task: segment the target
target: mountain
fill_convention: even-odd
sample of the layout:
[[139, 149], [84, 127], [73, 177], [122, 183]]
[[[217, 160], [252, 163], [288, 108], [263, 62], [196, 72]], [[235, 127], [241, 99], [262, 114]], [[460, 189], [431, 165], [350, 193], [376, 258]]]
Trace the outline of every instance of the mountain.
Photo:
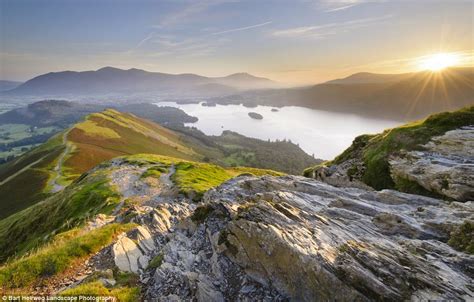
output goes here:
[[287, 106], [300, 106], [315, 109], [341, 112], [366, 116], [374, 118], [380, 118], [407, 121], [422, 118], [433, 113], [457, 109], [474, 104], [474, 68], [450, 68], [438, 73], [424, 72], [395, 75], [386, 75], [363, 73], [356, 74], [344, 79], [329, 82], [308, 87], [287, 89], [272, 89], [261, 91], [244, 93], [236, 96], [215, 97], [210, 101], [221, 104], [240, 103], [250, 105]]
[[[161, 94], [192, 94], [198, 92], [205, 95], [212, 95], [216, 93], [222, 93], [222, 88], [229, 87], [230, 92], [233, 89], [250, 89], [274, 87], [275, 83], [268, 79], [256, 77], [248, 74], [236, 74], [224, 77], [211, 78], [193, 74], [170, 74], [133, 69], [124, 70], [111, 67], [105, 67], [94, 71], [76, 72], [72, 71], [54, 72], [38, 76], [7, 92], [7, 95], [40, 95], [65, 96], [110, 95]], [[203, 92], [203, 85], [207, 85], [207, 89]], [[218, 85], [217, 89], [211, 85]]]
[[[108, 109], [102, 112], [89, 114], [84, 119], [52, 137], [45, 143], [15, 159], [0, 166], [0, 219], [39, 201], [52, 193], [59, 191], [88, 171], [102, 162], [116, 157], [141, 153], [164, 155], [189, 160], [210, 162], [224, 166], [250, 166], [277, 170], [290, 173], [300, 174], [305, 167], [321, 162], [307, 154], [296, 145], [289, 142], [269, 142], [245, 137], [236, 133], [227, 132], [220, 136], [207, 136], [196, 129], [188, 128], [178, 123], [168, 123], [170, 129], [132, 114], [119, 112], [113, 109]], [[64, 109], [76, 106], [67, 102], [47, 102], [29, 105], [27, 112], [31, 113], [33, 108], [47, 108], [58, 104], [59, 108], [48, 110], [65, 113]], [[148, 104], [143, 107], [137, 106], [142, 111], [148, 111], [148, 118], [153, 118], [153, 110], [164, 110], [161, 117], [169, 114], [165, 108]], [[55, 124], [65, 124], [64, 120], [59, 119], [60, 115], [55, 115]], [[33, 119], [36, 123], [50, 121], [48, 118], [44, 119]], [[161, 115], [155, 115], [154, 119], [159, 119]], [[173, 109], [172, 116], [176, 113]], [[66, 114], [66, 119], [71, 116]]]
[[356, 138], [351, 146], [335, 159], [306, 170], [304, 175], [323, 180], [336, 186], [352, 186], [366, 188], [370, 187], [378, 190], [387, 189], [395, 189], [403, 192], [412, 193], [451, 200], [465, 201], [474, 200], [474, 171], [473, 167], [474, 133], [474, 105], [457, 111], [440, 113], [419, 121], [385, 131], [375, 135], [363, 135]]
[[378, 83], [397, 82], [401, 80], [409, 78], [413, 73], [397, 74], [380, 74], [365, 72], [360, 72], [341, 79], [337, 79], [326, 82], [326, 84], [359, 84]]
[[0, 92], [10, 90], [15, 88], [22, 84], [22, 82], [13, 81], [1, 80], [0, 81]]
[[[472, 283], [474, 213], [471, 196], [467, 202], [451, 193], [461, 192], [473, 182], [467, 182], [472, 175], [472, 127], [465, 126], [472, 122], [474, 109], [468, 108], [459, 111], [435, 115], [421, 122], [390, 130], [383, 134], [359, 139], [338, 158], [343, 162], [354, 164], [363, 155], [379, 166], [366, 166], [366, 171], [386, 180], [384, 160], [395, 161], [399, 171], [407, 171], [397, 157], [402, 156], [402, 145], [410, 154], [405, 160], [414, 160], [419, 173], [411, 173], [411, 177], [427, 180], [444, 179], [437, 177], [456, 171], [464, 173], [463, 178], [449, 177], [440, 182], [447, 196], [455, 197], [456, 202], [393, 190], [377, 191], [371, 188], [340, 183], [336, 186], [308, 177], [285, 175], [269, 170], [242, 167], [224, 168], [212, 164], [148, 154], [129, 155], [104, 162], [90, 170], [61, 191], [0, 221], [0, 286], [4, 294], [25, 293], [37, 295], [82, 296], [112, 296], [122, 301], [231, 301], [237, 298], [243, 301], [388, 301], [468, 300], [474, 295]], [[357, 165], [350, 174], [355, 177], [364, 172]], [[322, 175], [320, 170], [311, 170], [309, 176]]]
[[[66, 128], [84, 118], [86, 115], [106, 109], [105, 105], [95, 104], [90, 104], [79, 102], [73, 102], [61, 100], [47, 100], [37, 102], [0, 114], [0, 124], [26, 124], [30, 126], [44, 127], [45, 126], [56, 126]], [[141, 117], [149, 119], [160, 124], [175, 124], [192, 123], [197, 121], [197, 118], [190, 116], [178, 108], [158, 106], [147, 103], [135, 103], [137, 104], [106, 106], [123, 112], [131, 113]]]

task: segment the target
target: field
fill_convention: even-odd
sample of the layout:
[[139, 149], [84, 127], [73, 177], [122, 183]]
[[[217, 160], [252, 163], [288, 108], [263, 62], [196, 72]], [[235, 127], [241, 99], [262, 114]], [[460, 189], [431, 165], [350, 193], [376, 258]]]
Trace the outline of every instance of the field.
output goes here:
[[23, 154], [42, 143], [48, 138], [61, 129], [55, 126], [41, 127], [36, 127], [25, 124], [2, 124], [0, 127], [0, 162], [10, 160], [13, 158]]

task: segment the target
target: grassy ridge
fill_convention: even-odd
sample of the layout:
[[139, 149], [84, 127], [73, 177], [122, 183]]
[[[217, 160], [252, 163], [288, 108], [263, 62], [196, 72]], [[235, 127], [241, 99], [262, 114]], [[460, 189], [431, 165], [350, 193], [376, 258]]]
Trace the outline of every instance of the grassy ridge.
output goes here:
[[[173, 164], [175, 168], [175, 173], [171, 176], [172, 180], [179, 189], [181, 193], [189, 197], [198, 200], [208, 190], [219, 185], [232, 178], [242, 174], [251, 174], [257, 176], [269, 175], [276, 176], [281, 176], [283, 173], [271, 170], [246, 167], [239, 167], [225, 168], [213, 164], [207, 163], [192, 162], [170, 157], [158, 156], [150, 154], [139, 154], [123, 158], [129, 163], [137, 165], [153, 165], [143, 175], [156, 175], [156, 172], [163, 173], [163, 168], [168, 168]], [[160, 167], [154, 166], [160, 163]]]
[[[365, 170], [362, 176], [362, 181], [372, 187], [378, 190], [385, 189], [397, 189], [410, 193], [427, 194], [423, 192], [418, 187], [392, 179], [388, 160], [391, 155], [395, 155], [402, 151], [421, 150], [423, 149], [422, 145], [428, 143], [432, 137], [443, 135], [445, 132], [469, 125], [474, 125], [474, 105], [454, 112], [446, 112], [433, 115], [424, 120], [415, 122], [399, 127], [386, 130], [382, 133], [377, 135], [365, 135], [357, 137], [350, 147], [332, 161], [323, 164], [327, 166], [340, 164], [345, 161], [355, 158], [363, 160]], [[310, 175], [316, 167], [305, 170], [305, 175]]]
[[140, 153], [151, 153], [182, 158], [189, 159], [198, 159], [199, 156], [190, 149], [181, 143], [179, 136], [164, 128], [154, 123], [143, 120], [131, 115], [120, 113], [114, 110], [107, 110], [102, 113], [91, 114], [85, 122], [79, 124], [70, 131], [68, 138], [77, 148], [65, 163], [65, 167], [70, 169], [67, 174], [78, 175], [87, 171], [98, 164], [104, 161], [118, 156], [135, 154]]

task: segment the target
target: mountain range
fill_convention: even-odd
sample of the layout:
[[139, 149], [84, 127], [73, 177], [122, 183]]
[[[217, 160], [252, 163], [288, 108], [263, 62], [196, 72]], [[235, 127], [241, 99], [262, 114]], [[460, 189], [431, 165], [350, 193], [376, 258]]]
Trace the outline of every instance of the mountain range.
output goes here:
[[256, 77], [246, 73], [240, 73], [222, 77], [211, 78], [193, 74], [180, 74], [176, 75], [133, 69], [124, 70], [110, 67], [105, 67], [95, 71], [74, 72], [70, 71], [49, 73], [34, 78], [13, 89], [0, 93], [1, 97], [25, 99], [29, 96], [41, 97], [52, 96], [79, 100], [92, 98], [97, 102], [106, 99], [124, 103], [131, 102], [156, 101], [157, 96], [168, 96], [183, 102], [197, 102], [205, 98], [208, 104], [214, 103], [225, 104], [243, 104], [247, 106], [267, 105], [272, 106], [300, 106], [315, 109], [351, 113], [375, 118], [408, 121], [421, 118], [432, 113], [450, 110], [455, 110], [474, 103], [474, 67], [449, 68], [439, 72], [426, 71], [398, 74], [357, 73], [344, 78], [310, 86], [294, 88], [277, 88], [277, 83], [265, 78]]
[[73, 71], [53, 72], [41, 75], [29, 80], [15, 88], [4, 93], [10, 95], [59, 96], [112, 95], [143, 94], [182, 94], [191, 95], [196, 94], [209, 95], [234, 92], [242, 90], [275, 87], [276, 83], [268, 79], [254, 76], [247, 73], [238, 73], [223, 77], [207, 77], [194, 74], [171, 74], [156, 72], [150, 72], [134, 68], [126, 70], [110, 67], [106, 67], [93, 71], [77, 72]]
[[237, 104], [241, 103], [248, 106], [264, 105], [273, 106], [300, 106], [314, 109], [350, 113], [382, 119], [388, 119], [406, 121], [422, 118], [432, 113], [459, 109], [466, 106], [474, 104], [474, 68], [450, 68], [438, 73], [425, 71], [401, 74], [385, 74], [359, 73], [343, 78], [307, 87], [282, 89], [271, 89], [259, 91], [255, 91], [234, 95], [212, 98], [210, 102], [222, 104]]

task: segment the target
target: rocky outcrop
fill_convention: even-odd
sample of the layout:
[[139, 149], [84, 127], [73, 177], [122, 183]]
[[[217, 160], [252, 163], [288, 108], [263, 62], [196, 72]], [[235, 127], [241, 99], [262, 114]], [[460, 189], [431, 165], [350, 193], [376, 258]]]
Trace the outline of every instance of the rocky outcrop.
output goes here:
[[[461, 250], [470, 238], [467, 234], [456, 235], [456, 244], [452, 243], [453, 234], [458, 234], [474, 221], [474, 202], [452, 202], [390, 190], [377, 191], [351, 187], [336, 187], [317, 180], [295, 176], [271, 177], [241, 176], [228, 181], [204, 194], [201, 202], [197, 204], [182, 196], [175, 195], [169, 174], [163, 174], [165, 181], [155, 190], [141, 174], [146, 166], [117, 162], [112, 168], [112, 181], [123, 195], [137, 203], [125, 203], [116, 216], [116, 221], [130, 221], [138, 225], [135, 229], [120, 236], [114, 244], [98, 254], [102, 262], [97, 267], [102, 270], [114, 268], [137, 274], [141, 287], [142, 299], [148, 301], [406, 301], [446, 300], [465, 301], [474, 299], [474, 256], [453, 248], [450, 244]], [[109, 284], [112, 279], [100, 281]]]
[[224, 226], [218, 232], [208, 229], [209, 238], [219, 237], [214, 243], [214, 250], [220, 250], [250, 276], [261, 284], [272, 285], [291, 300], [313, 301], [317, 300], [358, 301], [371, 300], [386, 300], [391, 301], [441, 299], [468, 300], [474, 297], [472, 267], [474, 263], [474, 257], [454, 250], [446, 242], [452, 229], [466, 220], [474, 219], [474, 206], [471, 202], [463, 204], [455, 202], [450, 204], [439, 200], [387, 190], [376, 192], [352, 188], [338, 188], [319, 182], [297, 177], [255, 179], [245, 178], [235, 179], [206, 194], [205, 202], [215, 210], [206, 221], [206, 225], [214, 224], [217, 218], [225, 213]]
[[395, 156], [390, 159], [390, 164], [392, 177], [396, 180], [408, 180], [416, 183], [425, 189], [451, 199], [462, 201], [474, 200], [474, 127], [464, 127], [460, 129], [449, 131], [443, 135], [432, 138], [430, 142], [423, 146], [423, 151], [415, 151], [407, 152], [400, 156]]

